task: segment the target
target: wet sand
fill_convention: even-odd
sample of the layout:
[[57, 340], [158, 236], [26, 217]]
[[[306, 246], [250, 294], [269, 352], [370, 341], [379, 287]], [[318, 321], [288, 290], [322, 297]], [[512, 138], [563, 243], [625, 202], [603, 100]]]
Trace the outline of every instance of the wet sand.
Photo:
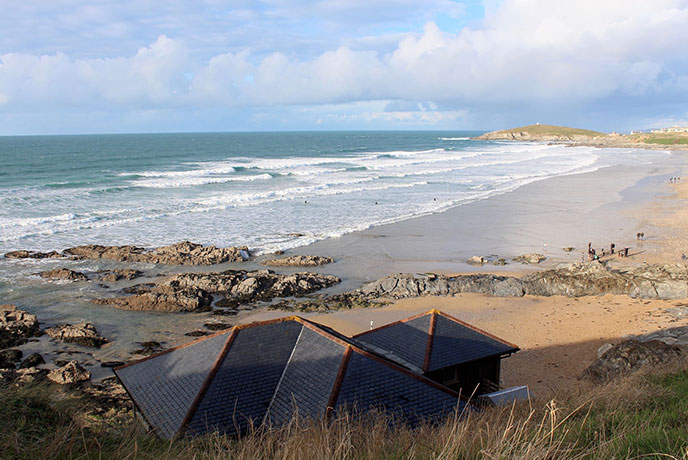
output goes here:
[[[661, 165], [603, 170], [592, 173], [557, 178], [528, 185], [512, 193], [454, 209], [442, 214], [377, 228], [303, 248], [302, 253], [333, 255], [347, 248], [346, 264], [360, 266], [359, 279], [375, 278], [391, 272], [428, 272], [463, 273], [474, 270], [520, 274], [564, 261], [580, 261], [589, 240], [598, 248], [614, 242], [620, 247], [631, 246], [629, 259], [608, 258], [612, 266], [652, 263], [682, 263], [681, 255], [688, 252], [688, 183], [669, 184], [669, 177], [680, 176], [685, 166], [685, 156], [677, 154]], [[502, 298], [473, 294], [462, 294], [457, 296], [427, 297], [402, 300], [381, 308], [303, 315], [349, 335], [368, 329], [371, 321], [375, 327], [437, 308], [518, 345], [522, 350], [503, 361], [502, 383], [506, 386], [526, 384], [538, 395], [549, 397], [576, 384], [582, 371], [596, 359], [598, 347], [606, 343], [617, 343], [630, 336], [688, 324], [688, 319], [677, 319], [671, 313], [672, 308], [686, 305], [685, 301], [652, 301], [612, 295], [579, 298], [526, 296], [521, 298]], [[462, 262], [471, 255], [515, 255], [525, 252], [545, 252], [549, 261], [538, 267], [510, 264], [504, 267], [471, 267]], [[268, 319], [285, 315], [279, 312], [261, 311], [241, 319], [247, 321]], [[574, 253], [564, 253], [561, 247], [576, 246]], [[636, 240], [636, 232], [645, 232], [645, 240]]]
[[[335, 293], [356, 288], [363, 283], [397, 272], [427, 272], [460, 273], [482, 271], [511, 274], [540, 269], [560, 262], [580, 260], [589, 240], [599, 248], [615, 241], [618, 247], [632, 246], [630, 259], [613, 263], [640, 263], [651, 256], [663, 262], [679, 262], [681, 254], [674, 246], [687, 226], [667, 227], [666, 221], [688, 224], [688, 212], [679, 221], [673, 214], [678, 202], [668, 177], [681, 175], [686, 160], [681, 153], [649, 165], [602, 169], [592, 173], [564, 176], [528, 184], [514, 191], [458, 207], [443, 213], [372, 228], [290, 251], [286, 255], [307, 254], [335, 257], [336, 263], [315, 268], [311, 271], [334, 274], [343, 279], [343, 284], [323, 292]], [[337, 327], [347, 334], [366, 329], [372, 319], [378, 325], [433, 308], [443, 309], [521, 346], [523, 350], [505, 362], [505, 384], [531, 383], [537, 390], [576, 377], [582, 364], [592, 361], [598, 344], [629, 334], [642, 332], [642, 312], [637, 301], [627, 298], [616, 300], [625, 307], [611, 310], [626, 315], [626, 308], [637, 313], [636, 326], [624, 327], [631, 317], [602, 316], [597, 323], [618, 323], [618, 329], [597, 331], [587, 323], [577, 323], [575, 313], [587, 318], [597, 309], [579, 311], [566, 304], [585, 305], [570, 299], [543, 298], [499, 299], [478, 295], [428, 299], [411, 299], [380, 309], [339, 312], [317, 316], [317, 320]], [[192, 340], [183, 333], [202, 328], [205, 322], [245, 323], [289, 313], [260, 310], [242, 313], [237, 317], [212, 316], [206, 313], [185, 315], [125, 311], [91, 303], [89, 299], [101, 297], [108, 292], [94, 283], [55, 284], [31, 274], [62, 265], [82, 272], [118, 266], [107, 261], [3, 261], [13, 266], [18, 279], [0, 280], [10, 287], [2, 303], [15, 303], [19, 307], [37, 315], [44, 328], [59, 323], [94, 322], [101, 334], [114, 341], [92, 354], [98, 360], [129, 360], [137, 341], [158, 340], [167, 347]], [[464, 263], [472, 255], [494, 255], [508, 259], [509, 265], [474, 267]], [[549, 258], [542, 264], [533, 267], [511, 262], [512, 257], [527, 252], [542, 252]], [[261, 258], [247, 263], [193, 268], [199, 271], [263, 268]], [[51, 346], [43, 336], [38, 342], [25, 345], [25, 353], [49, 350]], [[563, 347], [572, 348], [575, 344], [586, 344], [574, 360], [556, 351]], [[552, 381], [544, 377], [550, 361], [565, 375]], [[178, 267], [142, 267], [151, 274], [178, 272]], [[646, 233], [645, 242], [634, 241], [638, 230]], [[567, 254], [560, 248], [574, 246], [576, 251]], [[100, 377], [105, 371], [96, 366], [93, 370]], [[283, 273], [304, 269], [277, 269]], [[519, 375], [517, 369], [524, 370], [523, 379]], [[558, 316], [547, 320], [545, 314]]]

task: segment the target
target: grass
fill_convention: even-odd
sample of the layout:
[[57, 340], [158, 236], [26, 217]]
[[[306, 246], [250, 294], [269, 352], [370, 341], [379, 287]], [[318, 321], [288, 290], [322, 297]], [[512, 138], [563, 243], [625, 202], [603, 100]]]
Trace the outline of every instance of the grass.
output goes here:
[[643, 133], [641, 134], [635, 134], [628, 136], [628, 137], [635, 142], [660, 145], [684, 145], [688, 144], [688, 133]]
[[531, 401], [504, 408], [495, 408], [457, 418], [453, 417], [439, 425], [426, 425], [413, 429], [392, 423], [381, 413], [355, 418], [344, 414], [329, 422], [294, 419], [288, 426], [273, 430], [259, 429], [238, 440], [215, 434], [193, 439], [161, 440], [147, 433], [131, 418], [122, 424], [83, 414], [84, 403], [79, 397], [60, 392], [55, 386], [39, 385], [21, 388], [0, 388], [0, 458], [17, 459], [173, 459], [294, 460], [317, 459], [337, 460], [486, 459], [688, 459], [688, 372], [682, 367], [659, 373], [632, 376], [603, 386], [584, 384], [551, 401]]
[[505, 130], [497, 131], [497, 133], [514, 133], [525, 132], [531, 135], [552, 136], [581, 136], [596, 137], [605, 136], [608, 134], [589, 130], [547, 125], [540, 124], [538, 125], [532, 125]]

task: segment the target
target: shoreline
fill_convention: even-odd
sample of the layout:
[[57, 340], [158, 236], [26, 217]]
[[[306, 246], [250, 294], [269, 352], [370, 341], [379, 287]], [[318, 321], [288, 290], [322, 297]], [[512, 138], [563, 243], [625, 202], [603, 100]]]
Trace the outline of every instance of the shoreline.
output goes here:
[[[333, 257], [336, 263], [312, 268], [279, 268], [280, 273], [307, 271], [337, 275], [344, 281], [339, 285], [320, 292], [327, 294], [345, 292], [392, 273], [408, 272], [521, 274], [553, 266], [560, 262], [578, 262], [590, 239], [598, 246], [607, 246], [611, 242], [635, 246], [633, 235], [642, 227], [649, 237], [642, 244], [641, 252], [628, 260], [613, 263], [641, 263], [640, 257], [662, 249], [663, 230], [646, 213], [658, 201], [669, 204], [672, 192], [665, 180], [684, 168], [685, 160], [681, 155], [671, 155], [657, 164], [598, 169], [594, 172], [559, 176], [526, 184], [513, 191], [458, 206], [443, 212], [379, 226], [290, 250], [285, 255], [307, 254]], [[168, 347], [192, 340], [183, 333], [203, 328], [203, 323], [225, 321], [235, 325], [294, 313], [283, 311], [269, 311], [265, 307], [243, 312], [235, 317], [221, 317], [198, 313], [184, 315], [120, 310], [90, 303], [89, 298], [103, 296], [97, 286], [82, 287], [31, 280], [14, 288], [11, 297], [4, 300], [37, 315], [45, 325], [93, 321], [102, 335], [115, 338], [115, 342], [91, 353], [100, 361], [126, 359], [135, 342], [158, 340]], [[302, 314], [329, 325], [329, 321], [343, 321], [341, 331], [345, 333], [364, 331], [371, 319], [379, 325], [436, 307], [461, 318], [465, 314], [468, 321], [499, 336], [503, 324], [518, 328], [518, 314], [511, 323], [497, 314], [490, 323], [479, 315], [483, 304], [497, 304], [493, 299], [501, 299], [505, 305], [519, 305], [519, 299], [462, 294], [458, 297], [409, 299], [380, 308], [319, 314]], [[264, 269], [260, 262], [269, 256], [260, 256], [248, 262], [198, 267], [157, 267], [153, 273]], [[76, 261], [52, 260], [47, 265], [95, 269], [122, 266], [110, 261]], [[506, 362], [520, 363], [527, 356], [538, 356], [529, 338], [510, 337], [508, 329], [502, 337], [520, 345], [524, 350]], [[473, 255], [488, 256], [493, 254], [507, 258], [506, 266], [470, 266], [464, 262]], [[539, 265], [524, 265], [510, 261], [512, 257], [529, 252], [543, 252], [549, 258]], [[27, 344], [26, 352], [44, 351], [50, 346], [43, 337], [39, 343]], [[506, 363], [504, 376], [507, 382], [519, 382]], [[24, 293], [36, 290], [40, 291], [31, 303], [23, 301]], [[36, 271], [36, 264], [26, 263], [23, 269], [28, 275]], [[558, 305], [563, 301], [552, 302], [544, 297], [540, 303]], [[575, 246], [573, 253], [565, 253], [561, 247]], [[55, 348], [66, 353], [70, 347], [62, 344]], [[108, 372], [100, 369], [93, 377], [104, 376]], [[586, 355], [594, 347], [584, 347]], [[466, 306], [456, 305], [458, 298]], [[527, 306], [532, 299], [528, 297], [524, 301]], [[342, 319], [348, 315], [356, 320]]]

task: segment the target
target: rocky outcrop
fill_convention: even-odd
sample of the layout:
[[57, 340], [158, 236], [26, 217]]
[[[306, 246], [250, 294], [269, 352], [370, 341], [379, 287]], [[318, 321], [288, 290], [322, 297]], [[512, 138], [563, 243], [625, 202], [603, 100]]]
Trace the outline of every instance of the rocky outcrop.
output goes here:
[[285, 297], [303, 295], [331, 286], [340, 282], [339, 278], [329, 275], [303, 272], [286, 275], [277, 274], [269, 270], [248, 271], [238, 270], [231, 270], [219, 273], [187, 273], [176, 275], [158, 284], [138, 286], [133, 295], [124, 297], [99, 299], [96, 303], [113, 305], [125, 309], [176, 312], [194, 312], [208, 310], [215, 294], [244, 303], [248, 303], [260, 300], [269, 300], [276, 297]]
[[16, 251], [12, 251], [5, 254], [4, 257], [12, 259], [24, 259], [28, 258], [33, 259], [59, 258], [65, 257], [56, 251], [51, 251], [46, 253], [42, 252], [23, 250], [18, 250]]
[[249, 259], [250, 253], [246, 246], [239, 247], [221, 248], [214, 246], [205, 246], [187, 241], [152, 249], [134, 246], [112, 246], [90, 245], [80, 246], [67, 249], [62, 253], [81, 259], [106, 259], [125, 262], [140, 262], [158, 264], [189, 265], [210, 265], [228, 262], [241, 262]]
[[208, 292], [201, 289], [193, 288], [177, 288], [165, 285], [159, 285], [150, 290], [142, 289], [136, 294], [122, 297], [98, 299], [94, 300], [94, 303], [114, 306], [118, 308], [129, 310], [169, 312], [200, 312], [210, 310], [210, 306], [213, 298]]
[[601, 384], [610, 379], [662, 364], [668, 363], [685, 355], [686, 351], [686, 346], [670, 345], [658, 340], [641, 341], [637, 340], [628, 340], [610, 348], [605, 352], [582, 373], [581, 378], [585, 378]]
[[465, 292], [472, 292], [498, 296], [523, 296], [525, 293], [520, 280], [511, 277], [485, 274], [450, 276], [431, 274], [395, 274], [367, 284], [358, 290], [362, 295], [374, 298], [382, 297], [401, 298], [431, 295], [448, 295]]
[[32, 315], [24, 311], [16, 309], [15, 305], [0, 305], [0, 349], [7, 348], [24, 344], [31, 337], [39, 335], [39, 323], [35, 315]]
[[91, 347], [98, 348], [108, 342], [108, 340], [98, 335], [96, 328], [92, 323], [85, 323], [87, 322], [71, 325], [62, 325], [46, 329], [45, 332], [48, 336], [55, 340]]
[[33, 353], [27, 357], [23, 360], [19, 366], [20, 369], [34, 368], [40, 365], [45, 364], [45, 361], [42, 355], [38, 353]]
[[0, 351], [0, 368], [10, 368], [14, 369], [15, 365], [14, 364], [22, 359], [23, 354], [22, 350], [10, 349]]
[[123, 280], [133, 280], [143, 275], [142, 271], [134, 269], [113, 269], [111, 270], [101, 270], [97, 272], [98, 279], [103, 282], [115, 282]]
[[450, 276], [431, 274], [397, 274], [366, 284], [356, 292], [373, 298], [382, 297], [401, 298], [428, 295], [449, 295], [467, 292], [479, 293], [497, 296], [521, 296], [526, 294], [544, 296], [560, 295], [572, 297], [609, 294], [628, 295], [635, 298], [670, 299], [688, 298], [688, 266], [680, 264], [666, 265], [647, 265], [631, 269], [613, 270], [598, 263], [563, 264], [557, 268], [529, 274], [520, 278], [482, 274], [455, 276]]
[[73, 282], [82, 281], [88, 281], [88, 278], [85, 274], [65, 268], [56, 269], [44, 271], [37, 274], [43, 278], [50, 279], [64, 280]]
[[476, 138], [482, 140], [505, 140], [524, 141], [557, 142], [587, 141], [600, 138], [606, 138], [607, 134], [588, 130], [556, 126], [538, 124], [506, 130], [488, 132]]
[[481, 256], [473, 256], [466, 260], [466, 264], [467, 263], [471, 265], [482, 265], [488, 263], [488, 260]]
[[53, 382], [61, 385], [78, 383], [90, 380], [91, 376], [90, 372], [82, 367], [77, 361], [71, 361], [59, 368], [52, 370], [47, 374], [47, 378]]
[[263, 265], [281, 267], [308, 267], [324, 265], [335, 262], [332, 258], [319, 256], [297, 255], [288, 257], [269, 260], [263, 262]]
[[519, 262], [527, 264], [538, 264], [546, 259], [544, 255], [536, 253], [527, 253], [529, 254], [524, 254], [520, 256], [513, 258], [513, 261]]

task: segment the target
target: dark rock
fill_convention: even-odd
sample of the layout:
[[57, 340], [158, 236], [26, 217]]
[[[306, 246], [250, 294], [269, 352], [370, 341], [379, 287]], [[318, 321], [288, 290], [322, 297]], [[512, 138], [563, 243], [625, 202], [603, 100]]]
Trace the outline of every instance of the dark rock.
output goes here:
[[65, 342], [78, 344], [85, 346], [98, 348], [108, 342], [108, 340], [98, 335], [96, 328], [92, 323], [80, 323], [73, 325], [62, 325], [51, 328], [45, 330], [46, 334], [53, 339]]
[[[129, 291], [137, 293], [133, 296], [99, 299], [96, 303], [113, 305], [124, 309], [178, 312], [194, 312], [210, 310], [212, 299], [211, 293], [218, 293], [225, 296], [220, 305], [237, 305], [242, 302], [246, 303], [262, 300], [269, 300], [273, 298], [304, 295], [331, 286], [340, 282], [339, 278], [329, 275], [303, 272], [286, 275], [277, 274], [269, 270], [261, 270], [249, 272], [241, 270], [229, 270], [221, 273], [185, 273], [176, 275], [151, 287], [145, 286], [135, 286]], [[235, 303], [229, 299], [234, 299]]]
[[141, 348], [133, 352], [133, 354], [149, 356], [163, 351], [163, 347], [162, 344], [156, 341], [148, 341], [144, 342], [136, 342]]
[[124, 362], [120, 361], [107, 361], [99, 363], [101, 364], [99, 365], [104, 368], [113, 368], [121, 366], [125, 364]]
[[110, 270], [102, 270], [97, 272], [99, 280], [105, 282], [115, 282], [123, 280], [132, 280], [140, 277], [143, 273], [142, 271], [134, 269], [114, 269]]
[[388, 303], [377, 300], [373, 301], [357, 293], [344, 293], [329, 296], [325, 296], [309, 301], [286, 299], [268, 306], [269, 309], [293, 312], [322, 312], [342, 310], [348, 310], [358, 308], [371, 308], [382, 307]]
[[211, 314], [214, 316], [234, 316], [238, 314], [238, 310], [232, 310], [214, 309]]
[[36, 316], [21, 310], [17, 310], [14, 305], [0, 305], [0, 349], [12, 347], [21, 345], [27, 342], [28, 338], [39, 335], [39, 323]]
[[209, 332], [200, 330], [197, 330], [186, 333], [185, 332], [185, 336], [194, 337], [200, 337], [209, 335]]
[[186, 241], [153, 249], [132, 246], [112, 246], [90, 245], [82, 246], [66, 249], [63, 253], [69, 255], [87, 259], [106, 259], [127, 262], [139, 262], [159, 264], [190, 265], [210, 265], [228, 262], [241, 262], [249, 259], [250, 253], [246, 246], [226, 248], [218, 248], [214, 246], [205, 246], [191, 242]]
[[335, 262], [332, 258], [319, 256], [298, 255], [294, 256], [269, 260], [263, 262], [264, 265], [282, 267], [308, 267], [324, 265]]
[[177, 289], [173, 287], [165, 285], [160, 285], [147, 292], [140, 292], [135, 295], [123, 297], [98, 299], [94, 300], [93, 303], [112, 305], [118, 308], [129, 310], [171, 312], [196, 312], [209, 311], [213, 298], [208, 292], [201, 289], [193, 288], [183, 288]]
[[53, 382], [61, 385], [78, 383], [90, 380], [91, 376], [90, 372], [82, 367], [77, 361], [71, 361], [59, 368], [49, 371], [47, 378]]
[[16, 373], [14, 369], [10, 369], [0, 368], [0, 385], [12, 383], [15, 379]]
[[234, 298], [228, 297], [229, 298], [224, 298], [217, 301], [216, 300], [215, 307], [236, 309], [240, 304], [238, 300]]
[[1, 370], [5, 370], [9, 369], [10, 370], [14, 370], [16, 367], [14, 363], [9, 361], [0, 361], [0, 368]]
[[74, 282], [81, 281], [88, 281], [88, 277], [82, 273], [78, 272], [65, 268], [60, 268], [38, 273], [42, 278], [53, 279], [58, 279], [70, 281]]
[[450, 295], [465, 292], [472, 292], [498, 296], [521, 296], [526, 294], [544, 296], [560, 295], [574, 297], [610, 294], [625, 295], [638, 298], [675, 299], [688, 297], [688, 267], [680, 264], [670, 265], [646, 265], [632, 269], [612, 270], [599, 263], [578, 263], [562, 265], [556, 268], [529, 274], [521, 278], [481, 274], [459, 276], [395, 274], [364, 285], [356, 292], [364, 296], [373, 298], [382, 297], [400, 298], [427, 295]]
[[33, 251], [23, 250], [16, 251], [12, 251], [5, 254], [5, 258], [16, 259], [22, 259], [29, 258], [34, 259], [57, 258], [62, 258], [62, 255], [55, 251], [48, 252], [46, 253]]
[[20, 369], [24, 369], [36, 367], [40, 365], [45, 364], [44, 358], [38, 353], [33, 353], [28, 356], [23, 360], [19, 366]]
[[0, 351], [0, 362], [6, 362], [13, 363], [21, 360], [23, 356], [22, 350], [10, 349]]
[[212, 331], [218, 331], [228, 329], [232, 327], [233, 327], [233, 325], [225, 323], [206, 323], [205, 322], [204, 327]]
[[661, 364], [665, 364], [680, 357], [685, 355], [686, 347], [674, 345], [668, 345], [658, 340], [652, 340], [643, 342], [636, 340], [628, 340], [610, 348], [583, 372], [580, 378], [586, 378], [598, 383], [604, 382], [616, 377], [629, 374], [647, 368]]

